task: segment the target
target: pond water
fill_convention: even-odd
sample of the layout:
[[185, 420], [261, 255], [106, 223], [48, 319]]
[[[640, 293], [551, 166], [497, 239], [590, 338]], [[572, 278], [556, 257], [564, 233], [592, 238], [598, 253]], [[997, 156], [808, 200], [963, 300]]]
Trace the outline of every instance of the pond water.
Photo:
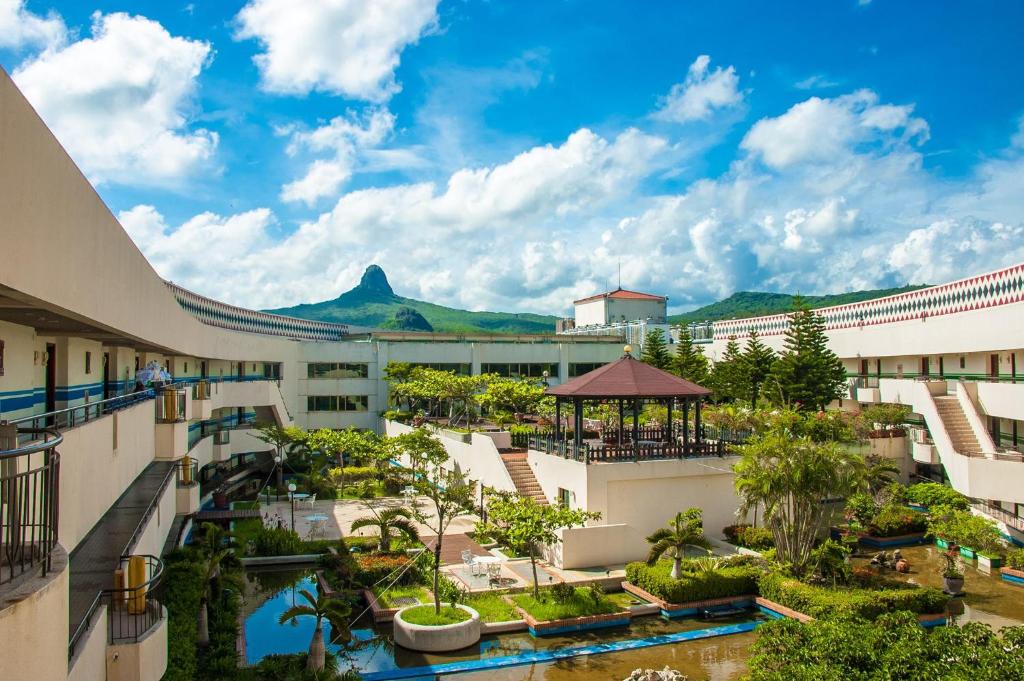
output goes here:
[[[355, 666], [360, 672], [376, 672], [515, 655], [532, 652], [585, 646], [723, 626], [763, 619], [760, 615], [747, 614], [734, 619], [724, 618], [709, 622], [698, 619], [667, 620], [655, 615], [634, 619], [631, 626], [539, 638], [520, 632], [484, 637], [477, 646], [447, 654], [423, 654], [395, 647], [391, 641], [391, 624], [375, 627], [368, 618], [360, 619], [353, 628], [354, 643], [345, 650], [334, 644], [327, 646], [331, 652], [347, 656], [342, 667]], [[747, 651], [756, 636], [752, 633], [741, 633], [625, 651], [610, 652], [557, 661], [458, 674], [459, 679], [480, 681], [486, 677], [493, 680], [546, 679], [554, 681], [585, 673], [585, 678], [623, 679], [635, 668], [662, 668], [667, 664], [692, 678], [730, 681], [740, 678], [746, 670]], [[314, 626], [313, 618], [302, 618], [298, 623], [278, 624], [279, 614], [295, 603], [303, 602], [298, 592], [304, 588], [315, 592], [315, 581], [308, 572], [249, 573], [250, 586], [246, 595], [245, 616], [246, 658], [251, 665], [271, 653], [299, 653], [308, 649]], [[329, 625], [325, 625], [325, 639], [330, 639]], [[432, 674], [418, 678], [434, 679]]]
[[[1002, 627], [1024, 624], [1024, 587], [1015, 586], [1001, 579], [997, 569], [987, 573], [978, 569], [976, 561], [963, 559], [965, 578], [964, 597], [951, 600], [951, 613], [956, 614], [958, 622], [974, 621], [987, 623], [997, 630]], [[910, 562], [911, 572], [905, 576], [890, 570], [883, 571], [886, 575], [924, 586], [942, 588], [943, 583], [941, 571], [945, 564], [943, 556], [944, 551], [933, 545], [901, 547], [902, 554]], [[870, 558], [853, 558], [853, 564], [860, 566], [868, 566]], [[958, 615], [961, 604], [964, 612]]]

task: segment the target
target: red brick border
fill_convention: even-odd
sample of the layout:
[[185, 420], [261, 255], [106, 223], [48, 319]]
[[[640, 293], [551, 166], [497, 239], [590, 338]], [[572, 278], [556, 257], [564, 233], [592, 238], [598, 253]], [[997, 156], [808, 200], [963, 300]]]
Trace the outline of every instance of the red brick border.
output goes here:
[[766, 608], [778, 613], [783, 616], [797, 620], [804, 623], [813, 621], [815, 618], [762, 597], [758, 596], [755, 599], [755, 604]]
[[1024, 571], [1008, 567], [1002, 567], [998, 570], [1003, 574], [1009, 575], [1020, 579], [1024, 579]]
[[[375, 623], [383, 623], [392, 622], [395, 616], [401, 608], [383, 608], [379, 603], [374, 593], [369, 589], [363, 589], [359, 591], [366, 600], [369, 607]], [[427, 588], [428, 599], [433, 600], [433, 594]]]
[[518, 611], [528, 627], [539, 633], [551, 629], [559, 629], [572, 626], [584, 626], [602, 622], [618, 621], [624, 619], [631, 619], [632, 613], [628, 610], [605, 614], [553, 620], [537, 620], [524, 609], [515, 603], [509, 594], [504, 594], [503, 598]]
[[624, 591], [649, 601], [657, 605], [663, 610], [668, 611], [698, 608], [698, 609], [730, 604], [745, 601], [751, 601], [755, 599], [755, 594], [741, 595], [711, 599], [706, 599], [677, 604], [668, 602], [625, 580], [621, 585]]

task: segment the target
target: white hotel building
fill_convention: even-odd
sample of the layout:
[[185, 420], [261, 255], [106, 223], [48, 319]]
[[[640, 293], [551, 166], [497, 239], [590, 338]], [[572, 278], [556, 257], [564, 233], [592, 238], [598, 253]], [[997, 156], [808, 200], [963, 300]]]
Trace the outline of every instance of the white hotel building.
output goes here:
[[[379, 418], [388, 401], [380, 370], [391, 360], [420, 363], [461, 371], [537, 375], [546, 370], [554, 385], [621, 356], [622, 336], [476, 336], [366, 331], [341, 325], [287, 318], [234, 307], [173, 286], [160, 278], [5, 73], [0, 75], [0, 474], [0, 679], [159, 679], [167, 666], [166, 617], [153, 596], [128, 616], [116, 606], [115, 570], [124, 569], [133, 586], [160, 572], [160, 555], [175, 542], [204, 501], [191, 462], [208, 471], [220, 462], [242, 469], [241, 455], [268, 450], [243, 425], [252, 418], [309, 428], [354, 426], [395, 430]], [[895, 455], [923, 464], [922, 472], [944, 476], [1005, 523], [1005, 532], [1020, 539], [1024, 513], [1024, 463], [1014, 449], [1024, 436], [1024, 386], [1016, 384], [1024, 350], [1024, 265], [895, 297], [825, 310], [832, 345], [854, 378], [849, 403], [898, 402], [910, 405], [927, 431]], [[451, 451], [472, 474], [497, 487], [515, 489], [535, 483], [544, 497], [603, 512], [602, 521], [568, 535], [557, 561], [566, 567], [603, 564], [637, 557], [644, 536], [683, 506], [703, 505], [709, 532], [728, 524], [736, 505], [728, 458], [601, 463], [573, 460], [532, 449], [507, 462], [503, 435], [445, 436]], [[708, 352], [714, 358], [731, 334], [740, 338], [754, 327], [772, 344], [781, 341], [784, 316], [716, 323]], [[163, 394], [133, 393], [135, 369], [152, 361], [168, 367], [178, 384]]]

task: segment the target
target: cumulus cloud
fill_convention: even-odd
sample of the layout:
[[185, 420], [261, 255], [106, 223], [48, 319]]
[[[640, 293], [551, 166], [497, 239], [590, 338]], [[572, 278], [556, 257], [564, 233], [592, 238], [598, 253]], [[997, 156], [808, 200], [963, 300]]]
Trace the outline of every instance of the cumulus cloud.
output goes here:
[[212, 158], [218, 142], [217, 134], [202, 128], [190, 129], [188, 123], [199, 75], [210, 59], [211, 48], [208, 43], [173, 36], [157, 22], [139, 16], [94, 13], [91, 29], [92, 36], [42, 53], [17, 67], [12, 77], [61, 142], [94, 183], [113, 181], [128, 184], [167, 184], [176, 182], [205, 165]]
[[52, 10], [44, 17], [26, 10], [25, 0], [0, 0], [0, 48], [20, 49], [26, 47], [54, 48], [65, 42], [67, 35], [67, 29], [61, 17]]
[[385, 102], [401, 89], [394, 76], [403, 50], [437, 28], [437, 0], [328, 0], [307, 4], [299, 11], [291, 0], [252, 0], [238, 13], [236, 38], [241, 40], [253, 38], [259, 41], [263, 51], [254, 57], [264, 90], [281, 94], [304, 95], [314, 90], [372, 102]]
[[[852, 152], [854, 145], [863, 143], [909, 141], [920, 144], [928, 140], [928, 127], [924, 119], [912, 117], [913, 105], [897, 106], [878, 103], [878, 96], [870, 90], [860, 90], [853, 93], [830, 99], [812, 97], [794, 106], [781, 116], [761, 119], [754, 125], [741, 142], [741, 147], [762, 159], [768, 166], [779, 169], [806, 162], [833, 162], [842, 154]], [[902, 130], [902, 136], [894, 138], [890, 133]]]
[[720, 67], [710, 70], [710, 56], [701, 54], [690, 66], [684, 82], [673, 85], [668, 94], [660, 103], [654, 117], [661, 120], [678, 123], [708, 119], [715, 110], [734, 106], [742, 102], [743, 94], [738, 90], [739, 80], [732, 65], [724, 69]]
[[392, 133], [394, 126], [394, 117], [387, 109], [373, 108], [360, 116], [352, 111], [334, 118], [327, 124], [311, 131], [297, 130], [291, 132], [287, 152], [293, 156], [304, 150], [315, 152], [330, 152], [330, 158], [314, 160], [303, 177], [287, 184], [282, 188], [281, 199], [287, 202], [300, 201], [312, 206], [321, 198], [334, 195], [343, 184], [351, 177], [360, 152], [380, 144]]

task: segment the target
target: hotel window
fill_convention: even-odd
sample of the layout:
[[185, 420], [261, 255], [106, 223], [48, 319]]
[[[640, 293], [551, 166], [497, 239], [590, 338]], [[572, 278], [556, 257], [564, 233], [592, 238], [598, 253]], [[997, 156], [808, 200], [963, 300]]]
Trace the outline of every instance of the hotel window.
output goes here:
[[558, 496], [557, 496], [559, 505], [560, 505], [566, 508], [571, 508], [571, 492], [563, 488], [559, 488], [558, 491]]
[[85, 374], [91, 374], [91, 352], [87, 351], [85, 353]]
[[605, 365], [603, 363], [569, 363], [569, 377], [572, 378], [584, 375]]
[[960, 356], [959, 361], [959, 365], [960, 369], [964, 369], [966, 365], [965, 358], [964, 356]]
[[314, 379], [334, 379], [357, 378], [368, 378], [368, 363], [309, 363], [307, 366], [307, 377]]
[[307, 412], [364, 412], [368, 410], [368, 396], [307, 396]]
[[559, 365], [546, 363], [490, 363], [481, 365], [481, 372], [485, 374], [496, 374], [503, 377], [524, 378], [542, 378], [546, 370], [549, 377], [557, 378], [559, 373]]
[[471, 375], [471, 365], [460, 363], [410, 363], [415, 367], [429, 368], [434, 370], [452, 372], [458, 375]]

